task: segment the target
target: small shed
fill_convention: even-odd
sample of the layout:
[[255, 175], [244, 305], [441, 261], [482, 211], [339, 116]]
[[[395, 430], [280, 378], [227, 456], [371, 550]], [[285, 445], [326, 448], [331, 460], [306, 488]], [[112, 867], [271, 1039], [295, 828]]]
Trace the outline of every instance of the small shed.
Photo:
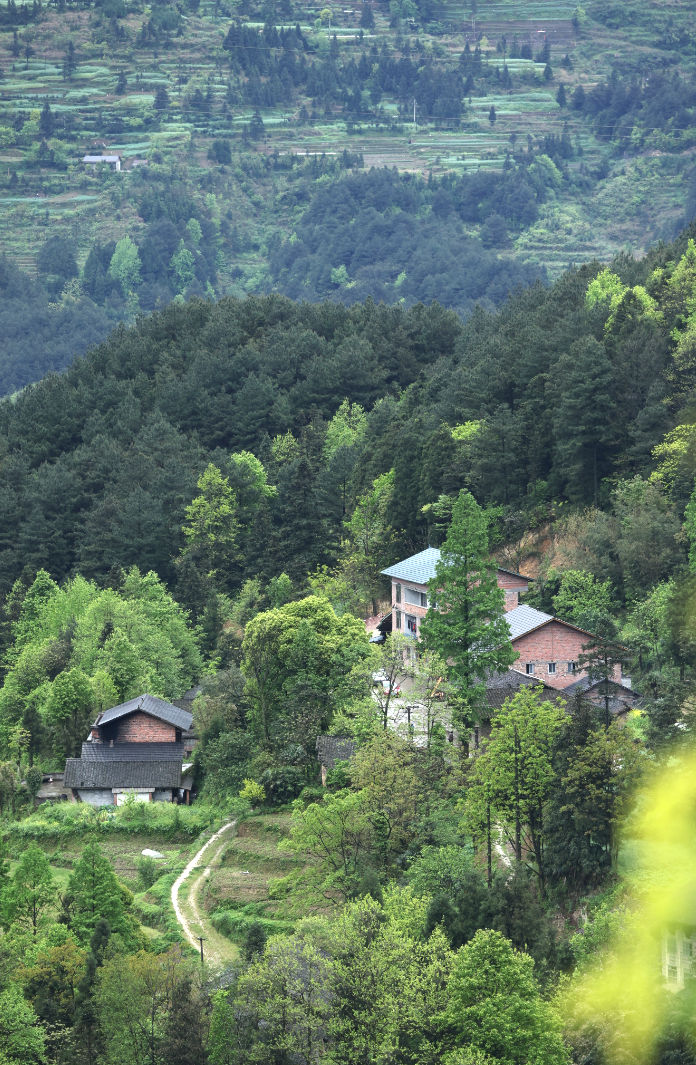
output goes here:
[[119, 172], [121, 169], [121, 157], [117, 154], [86, 154], [83, 158], [83, 163], [93, 169], [96, 169], [101, 166], [108, 166], [115, 171]]
[[354, 738], [347, 736], [335, 736], [323, 734], [318, 736], [316, 741], [317, 759], [320, 765], [322, 787], [326, 785], [327, 773], [335, 767], [336, 762], [349, 760], [358, 748]]

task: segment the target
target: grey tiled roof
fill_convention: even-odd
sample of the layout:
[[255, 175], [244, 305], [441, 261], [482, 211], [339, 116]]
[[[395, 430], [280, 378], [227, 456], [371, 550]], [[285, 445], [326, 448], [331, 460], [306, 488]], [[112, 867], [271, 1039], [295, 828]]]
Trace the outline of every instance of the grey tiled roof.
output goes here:
[[506, 700], [514, 696], [519, 689], [525, 687], [542, 687], [543, 691], [543, 697], [547, 699], [554, 699], [562, 695], [559, 691], [546, 684], [536, 677], [527, 675], [515, 669], [510, 669], [488, 675], [486, 682], [486, 704], [489, 709], [498, 709], [502, 707]]
[[[440, 549], [430, 547], [381, 571], [381, 575], [425, 585], [435, 576], [436, 567], [441, 555]], [[532, 580], [523, 575], [496, 565], [496, 569], [513, 576], [522, 577], [526, 580]]]
[[100, 726], [123, 717], [138, 710], [164, 721], [183, 731], [190, 729], [193, 719], [192, 714], [186, 710], [182, 709], [163, 699], [146, 694], [142, 694], [124, 703], [106, 710], [95, 723]]
[[123, 762], [128, 761], [183, 761], [184, 753], [184, 743], [150, 742], [130, 742], [111, 745], [89, 741], [82, 744], [81, 758], [85, 760], [106, 762], [117, 761]]
[[63, 786], [73, 788], [176, 788], [180, 787], [182, 764], [181, 759], [171, 760], [137, 760], [119, 761], [115, 760], [103, 761], [88, 759], [68, 758], [66, 764]]
[[515, 640], [529, 632], [554, 619], [553, 616], [527, 605], [520, 605], [504, 615], [509, 628], [511, 640]]
[[347, 760], [354, 754], [357, 746], [355, 741], [352, 737], [324, 735], [319, 735], [316, 742], [317, 758], [320, 764], [329, 769], [333, 768], [336, 762]]

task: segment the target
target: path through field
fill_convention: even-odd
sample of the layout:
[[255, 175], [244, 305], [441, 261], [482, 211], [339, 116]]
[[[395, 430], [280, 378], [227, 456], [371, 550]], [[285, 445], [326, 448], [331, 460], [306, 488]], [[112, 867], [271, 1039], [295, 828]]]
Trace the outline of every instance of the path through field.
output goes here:
[[[206, 914], [199, 910], [199, 897], [201, 888], [210, 875], [212, 866], [218, 861], [225, 845], [221, 838], [236, 826], [236, 821], [231, 821], [218, 830], [200, 849], [173, 883], [171, 890], [171, 901], [177, 920], [181, 927], [185, 938], [195, 950], [200, 951], [199, 935], [204, 937], [203, 947], [205, 960], [211, 967], [220, 968], [238, 957], [238, 948], [228, 939], [214, 929]], [[188, 892], [179, 896], [180, 890], [188, 879]], [[202, 864], [205, 856], [205, 865]]]

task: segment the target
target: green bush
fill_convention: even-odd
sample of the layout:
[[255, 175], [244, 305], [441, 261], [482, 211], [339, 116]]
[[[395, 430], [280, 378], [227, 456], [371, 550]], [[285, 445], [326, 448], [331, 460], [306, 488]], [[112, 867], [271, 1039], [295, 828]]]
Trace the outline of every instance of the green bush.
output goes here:
[[[118, 834], [157, 834], [167, 839], [194, 838], [214, 824], [224, 813], [220, 809], [201, 804], [188, 807], [167, 803], [138, 803], [119, 808], [109, 807], [94, 808], [85, 803], [62, 803], [53, 805], [46, 804], [25, 820], [9, 824], [6, 829], [7, 837], [27, 840], [56, 839], [93, 834], [103, 835]], [[244, 816], [248, 805], [234, 800], [229, 803], [227, 812], [229, 816]]]
[[247, 912], [249, 908], [245, 907], [240, 911], [228, 910], [218, 911], [212, 915], [211, 920], [214, 928], [221, 934], [236, 942], [245, 943], [250, 929], [254, 925], [257, 932], [259, 928], [263, 929], [267, 936], [294, 932], [294, 925], [288, 921], [259, 916], [253, 912]]
[[162, 867], [155, 858], [147, 856], [140, 856], [136, 861], [136, 866], [139, 878], [144, 888], [147, 889], [151, 887], [159, 877]]
[[269, 803], [273, 805], [283, 805], [291, 801], [298, 796], [303, 787], [303, 778], [299, 769], [294, 766], [280, 766], [266, 770], [261, 774], [260, 782], [264, 789]]

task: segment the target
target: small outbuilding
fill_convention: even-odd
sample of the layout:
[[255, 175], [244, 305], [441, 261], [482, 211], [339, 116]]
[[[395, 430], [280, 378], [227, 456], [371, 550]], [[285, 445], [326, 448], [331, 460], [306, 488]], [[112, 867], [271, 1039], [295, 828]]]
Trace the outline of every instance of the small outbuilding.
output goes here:
[[83, 163], [93, 169], [103, 166], [108, 166], [113, 170], [119, 172], [121, 169], [121, 157], [117, 154], [88, 154], [83, 157]]

